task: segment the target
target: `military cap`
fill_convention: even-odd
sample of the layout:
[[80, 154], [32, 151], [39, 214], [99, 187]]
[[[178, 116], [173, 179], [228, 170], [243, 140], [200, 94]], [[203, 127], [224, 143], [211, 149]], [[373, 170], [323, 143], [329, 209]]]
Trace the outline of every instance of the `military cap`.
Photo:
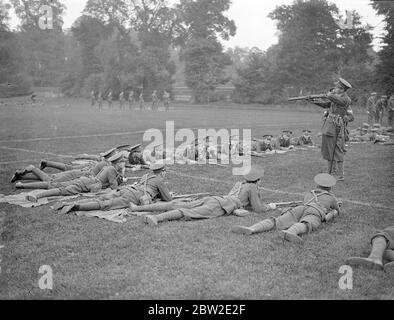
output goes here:
[[264, 169], [259, 167], [252, 167], [248, 173], [244, 175], [244, 179], [247, 181], [252, 182], [256, 181], [260, 179], [264, 176]]
[[373, 124], [373, 128], [377, 128], [380, 129], [381, 127], [382, 126], [378, 123], [374, 123], [376, 124]]
[[130, 151], [131, 152], [141, 147], [143, 145], [140, 144], [136, 144], [138, 145], [133, 146], [129, 149]]
[[378, 94], [376, 92], [372, 92], [371, 95], [373, 95], [373, 96]]
[[363, 123], [362, 126], [364, 128], [368, 128], [371, 126], [367, 123]]
[[99, 154], [101, 155], [101, 156], [106, 158], [110, 157], [116, 152], [116, 148], [113, 148], [105, 152]]
[[289, 130], [284, 130], [281, 132], [286, 133], [293, 134], [293, 132]]
[[339, 78], [338, 80], [341, 85], [345, 88], [347, 89], [352, 88], [351, 84], [349, 82], [342, 78]]
[[265, 137], [269, 138], [273, 138], [273, 135], [269, 134], [265, 134], [267, 135], [263, 135], [263, 138], [267, 138]]
[[304, 132], [302, 133], [312, 133], [312, 131], [308, 129], [306, 129], [302, 131]]
[[112, 156], [108, 159], [108, 161], [114, 163], [124, 161], [126, 161], [126, 157], [124, 152], [120, 152]]
[[320, 173], [314, 177], [314, 182], [318, 185], [324, 187], [333, 187], [336, 183], [336, 178], [331, 175], [327, 173]]
[[165, 169], [165, 165], [166, 164], [162, 163], [156, 162], [158, 163], [154, 163], [150, 165], [150, 170], [154, 171], [155, 172], [159, 172], [164, 170]]

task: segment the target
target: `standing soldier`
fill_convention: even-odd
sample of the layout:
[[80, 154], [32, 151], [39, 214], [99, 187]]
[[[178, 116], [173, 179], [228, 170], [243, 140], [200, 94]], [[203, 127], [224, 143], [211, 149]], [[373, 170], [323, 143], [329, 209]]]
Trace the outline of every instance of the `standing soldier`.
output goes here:
[[154, 111], [152, 110], [157, 110], [158, 108], [158, 101], [157, 92], [155, 89], [152, 94], [152, 105], [151, 110]]
[[119, 104], [120, 110], [122, 110], [124, 106], [125, 99], [124, 98], [124, 92], [122, 91], [119, 96]]
[[368, 116], [368, 124], [371, 125], [372, 125], [375, 119], [376, 115], [375, 116], [376, 112], [375, 106], [377, 101], [377, 96], [376, 92], [372, 92], [370, 97], [368, 98], [366, 108]]
[[102, 92], [101, 89], [98, 93], [98, 98], [97, 96], [99, 110], [102, 110], [103, 106], [103, 99]]
[[388, 126], [391, 127], [391, 130], [393, 133], [394, 129], [393, 123], [394, 117], [394, 93], [393, 93], [388, 101], [387, 107], [388, 115]]
[[[321, 151], [323, 159], [327, 160], [328, 166], [328, 173], [332, 173], [337, 164], [338, 172], [338, 181], [344, 181], [344, 164], [345, 142], [345, 123], [349, 121], [349, 111], [351, 100], [346, 92], [348, 89], [353, 87], [345, 79], [339, 78], [335, 85], [335, 87], [327, 93], [323, 100], [312, 98], [307, 100], [321, 107], [328, 109], [324, 114], [323, 118]], [[327, 99], [329, 101], [323, 101]]]
[[387, 97], [388, 96], [384, 95], [377, 101], [376, 106], [376, 110], [375, 123], [379, 123], [381, 125], [383, 124], [384, 110], [387, 109]]
[[95, 92], [93, 89], [91, 92], [91, 106], [94, 107], [95, 105], [96, 95], [95, 97]]
[[170, 94], [166, 91], [165, 90], [163, 94], [163, 98], [164, 106], [166, 111], [170, 111], [169, 110]]
[[108, 107], [111, 108], [112, 106], [113, 95], [112, 90], [110, 90], [107, 96]]
[[134, 92], [132, 89], [129, 94], [128, 100], [129, 104], [129, 108], [131, 111], [132, 107], [134, 100]]
[[140, 111], [142, 111], [144, 107], [144, 102], [143, 91], [141, 91], [139, 98], [139, 103]]

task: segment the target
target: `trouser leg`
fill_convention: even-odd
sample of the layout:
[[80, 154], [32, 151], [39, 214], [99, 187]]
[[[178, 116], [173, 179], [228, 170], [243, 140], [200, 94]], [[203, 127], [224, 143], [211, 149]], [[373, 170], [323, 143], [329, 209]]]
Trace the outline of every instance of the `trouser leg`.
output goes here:
[[18, 183], [16, 184], [16, 188], [21, 189], [48, 189], [49, 187], [49, 183], [45, 181], [41, 182], [37, 182], [27, 183]]
[[146, 216], [145, 217], [145, 223], [146, 223], [150, 225], [156, 225], [160, 222], [175, 220], [181, 219], [183, 216], [182, 212], [179, 210], [174, 210], [166, 212], [165, 212], [155, 216], [150, 215]]
[[168, 202], [166, 203], [157, 203], [146, 205], [137, 206], [130, 208], [131, 211], [138, 212], [152, 212], [167, 211], [172, 210], [174, 209], [174, 205], [172, 203]]
[[372, 248], [370, 254], [368, 258], [358, 257], [352, 257], [346, 260], [348, 265], [359, 267], [364, 267], [370, 269], [374, 269], [383, 270], [383, 256], [387, 248], [387, 242], [386, 238], [381, 236], [376, 236], [372, 241]]
[[63, 163], [51, 161], [46, 161], [46, 167], [51, 167], [57, 169], [61, 171], [66, 171], [67, 169], [67, 165]]
[[51, 190], [44, 191], [39, 193], [35, 195], [28, 195], [27, 194], [26, 199], [32, 202], [37, 202], [38, 200], [39, 199], [47, 197], [56, 196], [60, 196], [61, 194], [61, 190], [59, 189], [49, 189]]
[[275, 219], [271, 218], [269, 218], [261, 221], [249, 227], [240, 226], [236, 226], [232, 228], [232, 232], [239, 234], [252, 235], [252, 234], [265, 232], [273, 230], [275, 227]]
[[37, 168], [33, 167], [35, 168], [31, 168], [31, 172], [39, 178], [39, 180], [44, 181], [49, 181], [51, 180], [50, 176], [41, 170]]
[[328, 160], [327, 163], [328, 167], [327, 172], [333, 175], [336, 174], [337, 170], [337, 162], [334, 160]]
[[338, 161], [337, 164], [338, 174], [338, 178], [340, 179], [342, 178], [343, 180], [344, 176], [344, 162], [342, 161]]

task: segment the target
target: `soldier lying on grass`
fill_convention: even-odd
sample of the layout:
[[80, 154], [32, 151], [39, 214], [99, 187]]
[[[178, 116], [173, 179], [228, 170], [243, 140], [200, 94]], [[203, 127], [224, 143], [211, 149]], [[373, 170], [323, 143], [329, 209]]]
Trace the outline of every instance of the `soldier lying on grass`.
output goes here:
[[161, 222], [175, 220], [179, 220], [183, 218], [188, 220], [216, 218], [222, 216], [227, 216], [233, 214], [243, 216], [249, 212], [242, 208], [251, 208], [253, 211], [261, 213], [274, 208], [273, 204], [264, 205], [261, 201], [262, 196], [259, 190], [259, 185], [264, 174], [264, 169], [253, 167], [248, 175], [244, 175], [244, 182], [237, 182], [228, 195], [224, 196], [210, 196], [188, 203], [176, 202], [164, 203], [160, 203], [142, 206], [136, 206], [131, 203], [130, 210], [136, 212], [149, 212], [166, 211], [157, 215], [148, 215], [144, 217], [145, 223], [154, 226]]
[[164, 182], [166, 171], [163, 164], [152, 164], [150, 167], [152, 173], [143, 176], [141, 180], [137, 184], [124, 186], [117, 190], [107, 195], [102, 196], [96, 199], [83, 200], [76, 203], [61, 203], [55, 206], [55, 210], [61, 210], [61, 213], [67, 213], [71, 211], [81, 211], [104, 210], [111, 210], [127, 208], [130, 206], [130, 203], [137, 205], [149, 204], [158, 199], [165, 201], [173, 201], [170, 193]]
[[332, 176], [328, 174], [323, 173], [315, 176], [314, 180], [317, 185], [317, 189], [307, 192], [304, 197], [304, 201], [303, 205], [292, 208], [284, 209], [279, 217], [271, 217], [249, 227], [239, 226], [235, 226], [232, 230], [234, 233], [248, 235], [275, 230], [279, 230], [279, 236], [288, 241], [293, 242], [302, 243], [303, 241], [300, 235], [317, 230], [324, 221], [329, 221], [338, 215], [340, 211], [338, 202], [331, 190], [336, 183], [336, 179]]
[[[112, 164], [104, 167], [96, 176], [92, 175], [84, 176], [74, 180], [63, 182], [53, 182], [49, 181], [47, 182], [33, 183], [36, 185], [41, 183], [42, 185], [41, 189], [45, 188], [50, 189], [45, 191], [41, 192], [36, 195], [27, 195], [26, 199], [32, 202], [36, 202], [41, 198], [53, 196], [67, 196], [90, 192], [96, 192], [109, 187], [112, 189], [116, 189], [121, 182], [123, 182], [122, 175], [125, 167], [125, 163], [127, 160], [122, 153], [118, 153], [108, 160]], [[29, 184], [24, 184], [23, 188], [29, 187]]]

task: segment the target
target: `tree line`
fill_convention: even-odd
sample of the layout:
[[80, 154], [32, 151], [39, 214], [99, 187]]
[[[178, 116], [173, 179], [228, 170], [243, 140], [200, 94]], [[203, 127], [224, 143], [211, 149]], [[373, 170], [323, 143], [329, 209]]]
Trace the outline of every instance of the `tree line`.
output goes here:
[[[370, 2], [377, 13], [384, 16], [386, 31], [383, 49], [377, 53], [373, 50], [371, 28], [361, 23], [361, 18], [356, 11], [352, 12], [351, 27], [345, 28], [337, 21], [340, 16], [337, 6], [326, 0], [295, 1], [289, 5], [278, 6], [268, 16], [276, 22], [280, 41], [265, 51], [255, 48], [224, 48], [221, 42], [235, 35], [237, 26], [226, 14], [231, 5], [231, 0], [181, 0], [171, 7], [166, 0], [88, 0], [82, 13], [68, 30], [63, 30], [63, 17], [66, 9], [61, 0], [9, 0], [21, 24], [12, 32], [9, 27], [9, 7], [5, 0], [0, 0], [0, 85], [17, 88], [16, 93], [29, 92], [29, 86], [59, 86], [65, 95], [76, 96], [86, 95], [92, 90], [113, 91], [115, 97], [122, 91], [142, 91], [147, 99], [154, 90], [172, 92], [176, 71], [182, 70], [182, 80], [193, 92], [194, 102], [208, 102], [218, 86], [227, 84], [234, 85], [233, 101], [244, 103], [272, 103], [283, 102], [290, 95], [324, 92], [331, 86], [333, 78], [341, 76], [353, 84], [352, 98], [360, 103], [371, 90], [389, 94], [394, 91], [394, 40], [393, 31], [394, 4], [389, 2]], [[50, 5], [53, 9], [52, 29], [42, 30], [38, 23], [41, 5]]]

